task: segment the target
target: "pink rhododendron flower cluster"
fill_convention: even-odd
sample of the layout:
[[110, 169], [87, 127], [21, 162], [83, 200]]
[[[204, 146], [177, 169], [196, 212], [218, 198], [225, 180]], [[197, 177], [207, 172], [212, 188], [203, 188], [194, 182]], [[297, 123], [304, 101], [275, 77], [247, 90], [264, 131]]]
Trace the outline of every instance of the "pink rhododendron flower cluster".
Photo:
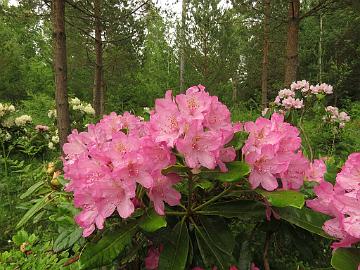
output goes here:
[[245, 131], [249, 132], [249, 136], [242, 150], [245, 157], [245, 161], [251, 166], [251, 172], [249, 177], [249, 181], [253, 190], [260, 185], [265, 189], [269, 191], [275, 190], [278, 186], [277, 179], [281, 179], [283, 189], [298, 189], [302, 186], [306, 172], [310, 164], [300, 151], [301, 139], [297, 128], [288, 123], [284, 122], [284, 116], [274, 112], [270, 120], [260, 116], [255, 122], [247, 122], [244, 127]]
[[180, 94], [173, 98], [171, 90], [166, 92], [165, 98], [156, 100], [155, 109], [151, 114], [150, 123], [150, 128], [151, 134], [155, 141], [164, 143], [169, 147], [175, 147], [178, 152], [183, 155], [187, 166], [194, 169], [198, 169], [202, 166], [213, 170], [217, 165], [223, 171], [227, 170], [224, 162], [229, 162], [234, 160], [236, 155], [233, 147], [225, 147], [225, 145], [231, 141], [235, 132], [240, 130], [241, 126], [231, 124], [230, 112], [226, 106], [220, 102], [216, 96], [210, 96], [205, 90], [204, 86], [200, 85], [189, 88], [185, 94]]
[[345, 127], [345, 123], [350, 121], [350, 116], [345, 112], [339, 112], [339, 110], [337, 107], [329, 106], [325, 108], [325, 110], [327, 113], [327, 115], [323, 117], [323, 120], [327, 122], [333, 123], [337, 123], [339, 124], [339, 128], [343, 128]]
[[212, 169], [218, 166], [222, 171], [226, 171], [225, 162], [233, 161], [236, 157], [234, 147], [224, 147], [233, 137], [234, 133], [242, 128], [240, 124], [232, 125], [229, 110], [214, 96], [210, 96], [202, 85], [189, 88], [186, 93], [173, 97], [171, 91], [167, 91], [165, 98], [156, 100], [155, 109], [151, 114], [149, 123], [128, 113], [121, 115], [115, 113], [105, 116], [95, 125], [89, 125], [87, 131], [79, 133], [75, 129], [69, 137], [63, 148], [65, 154], [64, 163], [65, 178], [71, 180], [65, 190], [73, 192], [75, 206], [83, 209], [74, 219], [84, 229], [83, 233], [85, 237], [89, 235], [97, 228], [102, 229], [106, 218], [110, 216], [116, 210], [123, 219], [129, 217], [139, 203], [135, 196], [137, 185], [141, 185], [146, 191], [149, 198], [158, 214], [164, 215], [164, 201], [172, 206], [180, 204], [180, 193], [171, 187], [181, 179], [177, 174], [162, 175], [161, 170], [176, 163], [175, 151], [184, 157], [186, 165], [192, 169], [199, 170], [201, 166]]
[[341, 240], [332, 244], [332, 248], [347, 247], [353, 244], [360, 242], [360, 153], [353, 153], [348, 158], [341, 171], [336, 178], [336, 182], [334, 186], [330, 183], [322, 180], [319, 185], [314, 188], [317, 198], [307, 201], [307, 206], [317, 211], [333, 217], [333, 218], [324, 223], [323, 228], [325, 232], [334, 237]]
[[147, 124], [129, 113], [120, 114], [112, 113], [104, 117], [97, 125], [89, 125], [87, 131], [79, 133], [75, 129], [69, 137], [63, 148], [65, 154], [64, 165], [65, 177], [71, 180], [65, 190], [74, 192], [74, 204], [83, 210], [75, 218], [76, 222], [84, 229], [83, 233], [85, 237], [91, 234], [96, 227], [102, 229], [106, 218], [116, 210], [122, 218], [127, 218], [134, 212], [134, 201], [137, 183], [145, 188], [150, 199], [153, 203], [156, 211], [160, 214], [164, 214], [164, 201], [171, 205], [178, 205], [181, 194], [171, 187], [180, 179], [177, 175], [171, 175], [165, 176], [160, 173], [163, 168], [175, 163], [175, 157], [164, 143], [155, 142], [148, 134]]

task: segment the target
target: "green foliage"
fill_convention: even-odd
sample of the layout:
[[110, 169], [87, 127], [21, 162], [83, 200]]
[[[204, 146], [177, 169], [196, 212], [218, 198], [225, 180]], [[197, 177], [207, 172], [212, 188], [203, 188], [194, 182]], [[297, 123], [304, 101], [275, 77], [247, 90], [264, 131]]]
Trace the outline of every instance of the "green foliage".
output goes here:
[[159, 270], [173, 270], [171, 269], [178, 270], [185, 269], [186, 264], [188, 255], [189, 247], [189, 236], [187, 227], [185, 223], [181, 220], [173, 229], [173, 233], [174, 237], [173, 237], [164, 243], [164, 248], [160, 256], [159, 263]]
[[281, 218], [289, 222], [290, 223], [326, 238], [332, 238], [326, 234], [322, 229], [322, 224], [330, 218], [325, 215], [320, 213], [314, 212], [308, 208], [299, 209], [291, 208], [279, 208], [275, 211], [278, 212]]
[[331, 261], [331, 265], [337, 270], [357, 270], [360, 263], [360, 249], [356, 248], [340, 248], [336, 249], [332, 257]]
[[142, 219], [139, 223], [139, 227], [145, 231], [148, 232], [153, 232], [163, 227], [166, 227], [167, 223], [165, 217], [163, 216], [159, 216], [154, 210], [150, 210], [143, 215], [143, 221]]
[[291, 190], [284, 190], [274, 191], [270, 192], [258, 189], [256, 191], [260, 194], [265, 197], [272, 206], [279, 207], [285, 207], [290, 206], [301, 209], [304, 205], [305, 201], [304, 196], [302, 193]]
[[[0, 270], [21, 269], [28, 270], [59, 269], [63, 269], [64, 264], [68, 263], [69, 252], [62, 252], [57, 254], [52, 252], [51, 249], [52, 243], [49, 241], [40, 241], [39, 237], [34, 234], [29, 235], [26, 231], [21, 230], [16, 233], [13, 237], [14, 246], [12, 249], [0, 253]], [[78, 269], [77, 262], [68, 269]]]
[[113, 231], [109, 231], [103, 235], [101, 239], [96, 244], [90, 243], [87, 245], [80, 258], [81, 269], [92, 269], [92, 268], [110, 264], [125, 248], [129, 244], [131, 243], [131, 240], [137, 229], [137, 224], [131, 223]]

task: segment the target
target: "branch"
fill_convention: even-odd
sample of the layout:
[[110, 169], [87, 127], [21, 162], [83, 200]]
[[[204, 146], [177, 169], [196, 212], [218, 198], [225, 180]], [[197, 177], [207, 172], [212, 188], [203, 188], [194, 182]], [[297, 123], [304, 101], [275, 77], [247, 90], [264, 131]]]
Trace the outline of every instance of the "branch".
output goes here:
[[315, 6], [305, 13], [299, 17], [299, 19], [300, 21], [305, 18], [313, 15], [320, 11], [329, 8], [327, 7], [337, 2], [337, 0], [324, 0], [322, 1], [321, 1]]

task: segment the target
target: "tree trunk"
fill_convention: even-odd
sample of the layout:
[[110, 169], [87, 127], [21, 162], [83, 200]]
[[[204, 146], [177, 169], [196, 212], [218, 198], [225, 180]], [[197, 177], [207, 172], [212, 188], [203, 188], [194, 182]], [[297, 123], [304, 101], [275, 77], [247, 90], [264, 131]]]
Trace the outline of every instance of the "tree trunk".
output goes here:
[[286, 51], [285, 72], [285, 76], [284, 81], [285, 87], [288, 87], [292, 82], [296, 80], [297, 76], [298, 62], [298, 47], [299, 33], [300, 11], [300, 0], [290, 0], [288, 8], [288, 21], [287, 40]]
[[65, 23], [65, 0], [52, 0], [53, 38], [53, 49], [54, 57], [53, 61], [55, 78], [55, 96], [57, 116], [57, 123], [59, 134], [59, 141], [62, 152], [62, 146], [66, 143], [68, 134], [70, 133], [70, 124], [69, 109], [67, 91], [67, 69], [66, 46]]
[[103, 73], [103, 61], [102, 34], [101, 11], [101, 0], [94, 0], [94, 6], [95, 28], [95, 51], [96, 57], [95, 74], [94, 78], [93, 99], [93, 105], [95, 112], [95, 117], [100, 117], [104, 112], [104, 96]]
[[318, 80], [321, 84], [322, 80], [322, 46], [323, 28], [323, 23], [322, 16], [320, 13], [320, 22], [319, 20], [320, 25], [319, 42], [319, 53], [318, 57], [319, 73]]
[[269, 45], [270, 23], [269, 24], [270, 17], [270, 0], [263, 0], [264, 10], [264, 27], [263, 54], [262, 69], [261, 88], [262, 86], [261, 95], [261, 104], [263, 109], [267, 107], [268, 84], [268, 80], [269, 60]]
[[231, 78], [232, 88], [232, 100], [233, 104], [235, 104], [237, 100], [237, 80], [236, 76], [233, 76], [233, 78]]
[[185, 34], [186, 22], [187, 4], [186, 0], [182, 0], [182, 9], [181, 20], [180, 39], [181, 37], [180, 43], [181, 41], [180, 48], [180, 64], [179, 62], [180, 68], [180, 92], [184, 90], [185, 86], [185, 77], [184, 79], [185, 71]]

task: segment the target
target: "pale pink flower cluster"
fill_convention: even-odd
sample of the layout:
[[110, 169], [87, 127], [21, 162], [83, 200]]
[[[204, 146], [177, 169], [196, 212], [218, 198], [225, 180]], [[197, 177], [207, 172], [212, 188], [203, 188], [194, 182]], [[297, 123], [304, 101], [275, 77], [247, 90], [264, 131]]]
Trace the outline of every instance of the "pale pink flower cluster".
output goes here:
[[250, 165], [251, 169], [249, 180], [252, 188], [254, 189], [261, 185], [265, 189], [269, 191], [275, 190], [279, 186], [277, 178], [281, 180], [283, 189], [299, 189], [302, 185], [304, 180], [305, 174], [309, 167], [309, 162], [303, 155], [300, 150], [301, 143], [301, 139], [297, 128], [288, 123], [284, 122], [284, 116], [274, 112], [270, 120], [260, 116], [255, 122], [247, 122], [244, 127], [245, 131], [249, 132], [249, 136], [242, 150], [245, 157], [245, 161]]
[[345, 112], [339, 112], [339, 110], [337, 107], [329, 106], [325, 108], [325, 110], [328, 114], [323, 118], [324, 120], [325, 121], [333, 123], [337, 123], [339, 124], [339, 128], [343, 128], [345, 127], [345, 123], [350, 121], [350, 116]]
[[[290, 89], [283, 89], [279, 91], [274, 101], [275, 105], [276, 105], [286, 110], [295, 109], [300, 109], [304, 107], [304, 101], [301, 97], [306, 97], [310, 95], [325, 94], [333, 94], [333, 87], [325, 83], [315, 85], [310, 85], [308, 81], [303, 80], [301, 81], [294, 82], [290, 85]], [[301, 93], [299, 94], [297, 95], [297, 93]], [[297, 96], [300, 98], [295, 97]]]
[[292, 109], [290, 108], [301, 109], [303, 106], [303, 100], [295, 97], [296, 94], [294, 90], [290, 89], [283, 89], [278, 92], [278, 96], [275, 99], [274, 103], [279, 106], [282, 107], [287, 110]]
[[77, 223], [84, 229], [83, 233], [85, 237], [91, 234], [95, 229], [95, 224], [98, 229], [103, 229], [105, 219], [111, 215], [116, 210], [122, 218], [128, 218], [134, 211], [135, 192], [137, 185], [141, 185], [146, 191], [149, 198], [158, 214], [164, 215], [164, 201], [172, 206], [179, 204], [181, 195], [172, 186], [180, 180], [177, 174], [162, 175], [161, 170], [176, 163], [175, 152], [183, 156], [187, 166], [195, 170], [199, 170], [201, 166], [213, 170], [217, 165], [222, 171], [226, 171], [225, 162], [233, 161], [236, 157], [234, 147], [224, 147], [232, 138], [235, 132], [241, 129], [241, 125], [232, 125], [229, 111], [225, 105], [218, 101], [217, 97], [211, 96], [206, 92], [202, 85], [189, 88], [186, 93], [172, 97], [171, 91], [167, 91], [165, 98], [156, 100], [155, 110], [151, 112], [150, 122], [146, 122], [128, 113], [121, 115], [114, 113], [106, 116], [95, 125], [88, 125], [87, 131], [79, 133], [75, 129], [69, 137], [63, 148], [65, 154], [64, 163], [65, 177], [71, 180], [65, 190], [73, 192], [75, 206], [82, 209], [81, 213], [75, 217]]
[[308, 81], [304, 80], [300, 81], [294, 82], [290, 85], [291, 90], [293, 91], [300, 90], [305, 93], [306, 92], [310, 89], [310, 85]]
[[198, 170], [201, 166], [210, 169], [214, 169], [217, 165], [222, 171], [226, 171], [225, 162], [229, 162], [234, 160], [236, 156], [234, 147], [225, 147], [225, 144], [229, 143], [233, 137], [234, 133], [241, 129], [241, 125], [236, 124], [232, 125], [230, 112], [226, 106], [220, 102], [216, 96], [211, 96], [205, 90], [205, 86], [199, 85], [188, 89], [185, 94], [180, 94], [173, 98], [171, 90], [166, 92], [165, 98], [156, 100], [155, 109], [152, 113], [150, 119], [150, 133], [156, 142], [163, 142], [169, 147], [175, 147], [178, 152], [184, 157], [186, 165], [191, 168]]
[[36, 125], [35, 128], [36, 131], [39, 132], [45, 132], [49, 130], [49, 127], [45, 125]]
[[325, 83], [321, 83], [323, 84], [318, 84], [314, 86], [312, 85], [310, 86], [310, 90], [312, 94], [332, 94], [333, 92], [333, 88], [332, 86]]
[[342, 168], [341, 172], [336, 176], [336, 182], [334, 186], [330, 183], [323, 180], [319, 185], [314, 188], [317, 198], [307, 201], [307, 206], [317, 211], [333, 217], [333, 218], [324, 223], [323, 228], [325, 232], [334, 237], [341, 240], [332, 244], [332, 248], [347, 247], [360, 242], [360, 152], [349, 155], [348, 159]]
[[83, 210], [75, 218], [76, 222], [84, 229], [83, 233], [85, 237], [89, 235], [97, 228], [102, 229], [106, 218], [110, 216], [116, 210], [122, 218], [128, 218], [134, 211], [134, 202], [136, 186], [138, 183], [145, 188], [150, 199], [153, 203], [156, 211], [160, 214], [164, 214], [164, 201], [171, 205], [177, 205], [180, 200], [180, 193], [171, 186], [180, 180], [177, 175], [171, 175], [165, 176], [160, 173], [163, 168], [175, 163], [175, 157], [164, 143], [157, 143], [148, 135], [147, 125], [138, 118], [128, 113], [121, 115], [113, 113], [106, 116], [95, 125], [89, 125], [87, 131], [79, 133], [74, 129], [63, 149], [65, 154], [64, 165], [65, 177], [71, 180], [65, 190], [74, 192], [74, 204]]

